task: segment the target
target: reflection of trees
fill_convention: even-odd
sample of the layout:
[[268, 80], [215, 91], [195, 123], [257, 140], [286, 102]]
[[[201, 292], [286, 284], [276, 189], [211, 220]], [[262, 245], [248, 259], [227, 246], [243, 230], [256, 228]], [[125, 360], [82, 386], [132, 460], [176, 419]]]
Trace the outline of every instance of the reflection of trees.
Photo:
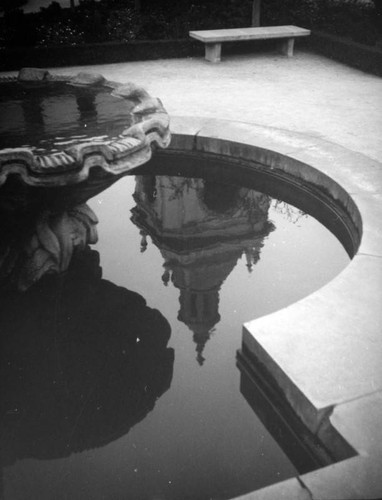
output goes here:
[[2, 396], [0, 404], [1, 426], [0, 443], [2, 464], [12, 464], [15, 460], [28, 457], [48, 459], [67, 456], [71, 453], [104, 445], [127, 433], [131, 427], [144, 418], [154, 407], [156, 401], [171, 385], [174, 353], [167, 345], [170, 335], [170, 325], [159, 312], [148, 307], [142, 296], [102, 279], [98, 254], [88, 249], [75, 256], [67, 273], [60, 276], [47, 276], [25, 293], [9, 292], [1, 294], [0, 327], [1, 337], [0, 388]]
[[164, 260], [164, 271], [162, 279], [166, 286], [170, 281], [180, 290], [180, 307], [178, 319], [186, 324], [193, 333], [193, 337], [196, 344], [197, 359], [200, 364], [204, 363], [203, 350], [216, 324], [220, 321], [219, 308], [219, 293], [221, 286], [241, 257], [245, 255], [249, 272], [259, 259], [263, 240], [273, 228], [272, 224], [268, 221], [269, 197], [251, 189], [193, 178], [166, 176], [137, 176], [136, 181], [135, 199], [137, 204], [132, 211], [132, 220], [140, 228], [142, 236], [141, 250], [146, 250], [148, 234], [160, 250]]
[[274, 200], [273, 208], [277, 212], [284, 216], [288, 222], [294, 224], [298, 223], [300, 219], [308, 215], [303, 211], [281, 200]]

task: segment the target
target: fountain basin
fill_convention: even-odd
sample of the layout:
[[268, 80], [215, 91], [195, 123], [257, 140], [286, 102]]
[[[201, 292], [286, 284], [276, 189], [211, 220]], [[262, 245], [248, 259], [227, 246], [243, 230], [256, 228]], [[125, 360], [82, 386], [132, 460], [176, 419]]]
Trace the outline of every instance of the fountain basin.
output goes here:
[[[62, 186], [79, 183], [88, 178], [94, 168], [98, 167], [108, 175], [119, 175], [148, 161], [154, 147], [165, 148], [170, 143], [169, 118], [160, 100], [149, 95], [145, 89], [132, 83], [119, 83], [106, 80], [102, 75], [83, 73], [75, 75], [53, 75], [44, 69], [23, 68], [17, 77], [1, 80], [0, 163], [0, 185], [4, 184], [9, 175], [16, 174], [27, 184], [33, 186]], [[24, 144], [32, 136], [32, 143]]]
[[[308, 217], [304, 194], [296, 197], [296, 207], [287, 206], [274, 191], [271, 197], [263, 191], [264, 181], [259, 173], [218, 157], [158, 152], [151, 161], [89, 200], [88, 208], [76, 205], [61, 212], [56, 200], [32, 221], [24, 221], [31, 238], [10, 239], [5, 261], [15, 262], [9, 256], [19, 256], [16, 267], [2, 266], [3, 274], [8, 274], [7, 284], [23, 291], [15, 294], [24, 313], [3, 314], [3, 324], [11, 342], [16, 331], [23, 337], [49, 346], [60, 338], [59, 357], [63, 365], [85, 365], [97, 381], [97, 399], [89, 394], [93, 410], [82, 416], [77, 439], [66, 436], [71, 452], [87, 448], [92, 463], [104, 463], [107, 453], [118, 463], [129, 464], [121, 476], [118, 498], [128, 489], [131, 498], [140, 499], [161, 490], [166, 498], [228, 498], [295, 475], [297, 469], [312, 470], [332, 459], [327, 456], [317, 457], [295, 440], [282, 418], [276, 419], [252, 382], [246, 365], [239, 360], [238, 371], [235, 361], [241, 338], [240, 325], [254, 314], [263, 315], [287, 305], [322, 286], [349, 261], [337, 239], [317, 222]], [[158, 404], [150, 417], [132, 429], [117, 425], [115, 431], [103, 408], [117, 406], [98, 396], [102, 391], [120, 401], [118, 374], [96, 375], [109, 356], [115, 357], [108, 344], [113, 340], [122, 355], [131, 351], [122, 344], [127, 333], [132, 333], [129, 317], [135, 311], [122, 299], [130, 287], [168, 318], [172, 333], [169, 346], [174, 352], [174, 378], [163, 402]], [[10, 428], [19, 422], [13, 417], [7, 434], [19, 436], [18, 441], [9, 439], [4, 484], [10, 489], [13, 475], [25, 477], [32, 473], [36, 486], [34, 495], [50, 484], [53, 489], [57, 481], [45, 482], [44, 468], [57, 467], [51, 462], [53, 443], [37, 424], [39, 403], [22, 397], [22, 403], [8, 405], [10, 409], [22, 407], [31, 418], [15, 434]], [[64, 373], [65, 383], [52, 390], [60, 396], [63, 386], [74, 407], [78, 402], [78, 395], [88, 394], [87, 378], [74, 377], [71, 370]], [[71, 470], [85, 470], [86, 455], [68, 455], [56, 447], [62, 461], [58, 468], [69, 478], [73, 477]], [[47, 405], [45, 428], [54, 429], [71, 416], [64, 412], [50, 412]], [[9, 368], [4, 390], [8, 392], [10, 401], [19, 401], [13, 390], [17, 372]], [[99, 434], [110, 439], [109, 447], [101, 448], [97, 433], [87, 434], [86, 428], [99, 430]], [[33, 436], [41, 445], [28, 448], [34, 473], [23, 458]], [[70, 480], [62, 490], [81, 489], [82, 474], [78, 482]], [[53, 363], [50, 372], [43, 371], [42, 380], [57, 380]], [[135, 344], [137, 354], [143, 350], [142, 333], [137, 332]], [[96, 490], [101, 491], [109, 480], [96, 476]], [[57, 307], [47, 309], [45, 297], [56, 297]], [[89, 346], [78, 361], [76, 343]], [[141, 382], [148, 394], [153, 383], [146, 375]], [[284, 452], [278, 448], [271, 435], [284, 441]], [[130, 394], [130, 384], [123, 374], [124, 393]], [[114, 377], [115, 391], [105, 387], [110, 377]], [[45, 334], [39, 327], [42, 315], [48, 328]], [[159, 372], [171, 375], [167, 361]], [[18, 366], [16, 349], [16, 356], [4, 366]], [[97, 220], [99, 241], [95, 244], [94, 234]], [[324, 260], [329, 254], [332, 262], [329, 267]], [[52, 330], [52, 314], [58, 329]], [[212, 454], [219, 457], [218, 462], [209, 459]], [[142, 372], [152, 372], [149, 363]], [[315, 238], [321, 241], [320, 248], [314, 244]], [[154, 327], [152, 341], [159, 334]], [[42, 393], [35, 383], [33, 392]], [[317, 265], [310, 270], [310, 259]], [[153, 345], [157, 358], [160, 351]], [[27, 432], [30, 426], [38, 432]], [[110, 448], [121, 452], [110, 454]]]
[[[378, 215], [381, 211], [380, 184], [374, 163], [361, 155], [357, 155], [327, 142], [273, 129], [244, 124], [182, 118], [175, 121], [173, 149], [197, 151], [235, 158], [239, 163], [261, 161], [269, 171], [281, 176], [288, 174], [299, 182], [308, 182], [320, 192], [324, 193], [347, 212], [351, 221], [350, 244], [352, 263], [330, 283], [310, 296], [284, 310], [247, 323], [244, 328], [243, 353], [264, 366], [299, 417], [320, 440], [340, 446], [340, 440], [333, 440], [333, 428], [356, 451], [355, 456], [334, 465], [298, 477], [271, 488], [274, 497], [281, 496], [281, 491], [296, 499], [309, 489], [313, 497], [328, 498], [354, 498], [361, 490], [363, 497], [378, 496], [382, 490], [379, 478], [380, 460], [374, 437], [380, 433], [380, 393], [382, 380], [380, 365], [381, 348], [380, 331], [381, 234]], [[252, 493], [251, 498], [262, 497]]]

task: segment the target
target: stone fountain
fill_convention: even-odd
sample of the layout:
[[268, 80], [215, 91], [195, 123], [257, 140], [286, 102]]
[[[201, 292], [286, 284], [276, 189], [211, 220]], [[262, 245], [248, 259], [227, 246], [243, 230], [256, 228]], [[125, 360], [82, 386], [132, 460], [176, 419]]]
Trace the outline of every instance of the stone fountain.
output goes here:
[[[91, 177], [94, 170], [101, 170], [106, 177], [121, 175], [149, 160], [155, 147], [166, 148], [170, 143], [169, 117], [159, 99], [151, 97], [145, 89], [133, 83], [119, 83], [107, 80], [100, 74], [80, 73], [73, 75], [53, 75], [46, 70], [37, 68], [23, 68], [16, 78], [10, 78], [0, 84], [7, 87], [7, 91], [12, 100], [10, 106], [2, 96], [0, 104], [4, 106], [0, 123], [0, 187], [10, 176], [14, 174], [27, 186], [54, 187], [77, 184]], [[107, 115], [107, 106], [119, 111], [119, 127], [109, 127], [107, 121], [114, 118]], [[27, 98], [30, 92], [38, 92], [39, 100], [32, 110]], [[52, 89], [56, 86], [61, 94], [56, 100], [52, 95]], [[107, 103], [99, 104], [98, 98], [101, 94], [107, 96]], [[77, 127], [70, 126], [70, 132], [64, 133], [72, 117]], [[15, 120], [15, 134], [10, 133], [8, 124]], [[53, 127], [52, 137], [48, 142], [44, 137], [49, 134], [49, 127]], [[18, 99], [13, 97], [15, 87], [20, 95]], [[18, 134], [20, 127], [27, 131], [23, 136]], [[62, 99], [63, 91], [69, 95], [66, 101]], [[100, 134], [100, 124], [103, 120], [103, 128]]]
[[68, 270], [73, 254], [97, 242], [97, 217], [86, 204], [87, 200], [113, 183], [133, 169], [145, 163], [150, 159], [155, 148], [166, 148], [170, 143], [169, 117], [159, 99], [151, 97], [145, 89], [133, 83], [119, 83], [107, 80], [100, 74], [80, 73], [71, 76], [50, 74], [47, 70], [35, 68], [23, 68], [16, 77], [0, 79], [0, 222], [1, 232], [0, 255], [0, 287], [10, 283], [20, 291], [25, 291], [46, 274], [60, 274]]

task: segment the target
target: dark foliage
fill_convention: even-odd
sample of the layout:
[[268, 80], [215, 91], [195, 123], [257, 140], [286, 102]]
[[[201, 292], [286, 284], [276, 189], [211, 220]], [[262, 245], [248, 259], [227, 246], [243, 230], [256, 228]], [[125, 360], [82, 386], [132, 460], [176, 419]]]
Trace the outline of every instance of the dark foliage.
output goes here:
[[[74, 45], [95, 42], [172, 39], [188, 38], [188, 30], [227, 28], [249, 26], [251, 21], [252, 0], [179, 0], [175, 2], [170, 0], [103, 0], [97, 3], [93, 0], [80, 0], [75, 9], [62, 9], [56, 1], [38, 13], [25, 15], [19, 10], [15, 9], [5, 12], [4, 18], [0, 20], [0, 47], [31, 46]], [[261, 13], [261, 25], [274, 25], [291, 24], [323, 31], [350, 38], [356, 41], [373, 46], [381, 36], [382, 26], [382, 0], [376, 0], [372, 3], [365, 3], [359, 0], [269, 0], [262, 0]], [[11, 0], [0, 0], [0, 5], [7, 5]], [[13, 0], [11, 5], [15, 5], [25, 0]]]
[[0, 0], [0, 12], [5, 12], [17, 9], [25, 5], [25, 3], [26, 5], [28, 0]]

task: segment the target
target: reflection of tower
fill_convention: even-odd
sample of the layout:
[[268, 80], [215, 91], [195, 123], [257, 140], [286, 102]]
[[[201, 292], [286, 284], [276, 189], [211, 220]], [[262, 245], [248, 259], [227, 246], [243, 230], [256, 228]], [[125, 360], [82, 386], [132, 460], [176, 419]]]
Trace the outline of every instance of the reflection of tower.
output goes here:
[[43, 99], [36, 96], [34, 99], [21, 99], [21, 105], [24, 117], [24, 122], [27, 134], [29, 138], [39, 137], [39, 139], [44, 136], [45, 131], [44, 108], [43, 103]]
[[200, 365], [205, 361], [202, 354], [205, 345], [209, 338], [214, 326], [220, 321], [219, 308], [219, 292], [222, 281], [222, 269], [211, 261], [209, 266], [208, 261], [204, 262], [199, 259], [197, 259], [189, 265], [182, 265], [181, 259], [177, 262], [171, 261], [166, 265], [172, 268], [172, 281], [176, 287], [180, 289], [180, 309], [178, 315], [178, 319], [187, 325], [193, 333], [193, 339], [196, 344], [197, 358]]
[[[97, 114], [95, 98], [95, 94], [87, 89], [80, 89], [76, 95], [76, 101], [78, 110], [80, 114], [79, 121], [83, 127], [86, 127], [97, 122]], [[82, 90], [82, 92], [79, 91]]]
[[137, 176], [136, 181], [136, 188], [134, 196], [137, 205], [132, 211], [132, 220], [140, 228], [142, 237], [141, 250], [144, 251], [147, 245], [146, 235], [150, 235], [153, 241], [160, 250], [164, 259], [164, 271], [162, 279], [166, 286], [170, 280], [180, 291], [180, 308], [177, 318], [186, 324], [193, 333], [199, 365], [204, 363], [203, 349], [220, 317], [219, 312], [219, 293], [221, 286], [243, 254], [245, 253], [249, 270], [258, 261], [264, 237], [273, 229], [267, 218], [270, 202], [269, 197], [261, 193], [243, 187], [221, 184], [200, 179], [166, 176]]

